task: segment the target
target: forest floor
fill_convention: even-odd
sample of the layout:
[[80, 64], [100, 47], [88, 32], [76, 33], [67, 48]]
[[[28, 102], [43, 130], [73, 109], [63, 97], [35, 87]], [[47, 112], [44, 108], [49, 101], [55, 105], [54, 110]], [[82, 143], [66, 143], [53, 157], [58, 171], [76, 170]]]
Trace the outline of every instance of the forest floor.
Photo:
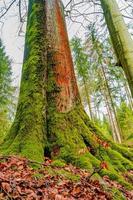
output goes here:
[[[78, 199], [83, 200], [109, 200], [114, 199], [119, 200], [123, 199], [132, 200], [133, 198], [133, 191], [128, 191], [122, 186], [115, 181], [110, 180], [106, 175], [102, 178], [98, 179], [95, 172], [91, 173], [85, 170], [75, 167], [72, 165], [63, 164], [62, 162], [58, 161], [52, 161], [46, 157], [43, 163], [38, 163], [24, 158], [20, 158], [15, 156], [1, 156], [0, 159], [0, 200], [74, 200]], [[133, 176], [133, 171], [128, 172]]]

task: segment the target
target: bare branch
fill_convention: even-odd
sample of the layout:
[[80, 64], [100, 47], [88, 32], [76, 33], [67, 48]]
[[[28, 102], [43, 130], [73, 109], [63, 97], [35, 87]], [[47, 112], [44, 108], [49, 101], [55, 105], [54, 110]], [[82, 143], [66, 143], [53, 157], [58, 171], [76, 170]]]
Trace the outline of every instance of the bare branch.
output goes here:
[[21, 0], [19, 0], [19, 4], [18, 2], [19, 8], [19, 14], [20, 22], [24, 21], [23, 20], [22, 18], [21, 7]]
[[0, 14], [0, 18], [1, 18], [6, 15], [6, 14], [12, 6], [16, 1], [17, 0], [13, 0], [7, 8], [5, 7], [6, 8], [4, 13], [1, 15]]

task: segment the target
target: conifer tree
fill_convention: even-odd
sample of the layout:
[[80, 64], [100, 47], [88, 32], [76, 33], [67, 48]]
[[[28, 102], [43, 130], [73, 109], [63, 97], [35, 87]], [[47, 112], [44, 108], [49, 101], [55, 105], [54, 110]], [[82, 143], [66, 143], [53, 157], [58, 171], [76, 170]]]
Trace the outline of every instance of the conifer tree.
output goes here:
[[2, 141], [2, 139], [4, 136], [6, 132], [9, 128], [11, 122], [10, 121], [10, 110], [12, 103], [13, 88], [12, 83], [11, 74], [12, 76], [11, 67], [11, 63], [8, 57], [5, 52], [4, 46], [2, 45], [2, 41], [0, 41], [0, 141]]
[[75, 67], [77, 74], [80, 85], [83, 88], [85, 96], [85, 100], [89, 109], [90, 118], [93, 119], [93, 115], [91, 103], [91, 85], [90, 76], [88, 72], [89, 72], [89, 59], [87, 54], [86, 54], [79, 38], [75, 37], [76, 38], [73, 38], [71, 42], [73, 53]]

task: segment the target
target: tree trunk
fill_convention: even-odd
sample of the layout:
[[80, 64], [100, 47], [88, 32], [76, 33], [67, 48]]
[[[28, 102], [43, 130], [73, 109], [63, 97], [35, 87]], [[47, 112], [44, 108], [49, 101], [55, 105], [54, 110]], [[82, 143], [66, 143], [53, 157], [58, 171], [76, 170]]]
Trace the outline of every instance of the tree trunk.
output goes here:
[[124, 83], [123, 86], [124, 86], [127, 98], [127, 102], [129, 105], [132, 111], [133, 111], [133, 101], [130, 89], [126, 78], [124, 73], [123, 71], [123, 75], [124, 81], [123, 79]]
[[115, 137], [113, 137], [115, 142], [121, 143], [121, 131], [120, 129], [118, 119], [117, 121], [116, 111], [114, 107], [113, 99], [112, 98], [109, 86], [106, 76], [105, 70], [103, 66], [104, 65], [101, 65], [101, 69], [103, 77], [105, 87], [104, 90], [105, 88], [105, 93], [108, 104], [109, 105], [112, 117], [112, 121], [114, 126], [115, 133], [113, 135], [115, 134]]
[[[48, 50], [48, 58], [49, 68], [48, 72], [51, 71], [51, 72], [55, 78], [55, 80], [53, 81], [57, 88], [57, 92], [54, 87], [53, 90], [53, 95], [57, 94], [56, 99], [56, 107], [59, 112], [67, 112], [72, 109], [73, 106], [80, 100], [79, 95], [78, 89], [74, 72], [74, 69], [69, 45], [67, 32], [66, 27], [64, 20], [63, 8], [61, 11], [62, 4], [59, 0], [55, 1], [48, 0], [46, 4], [47, 22], [47, 32], [48, 30], [47, 38], [48, 44], [50, 48]], [[50, 79], [50, 77], [47, 78]]]
[[87, 103], [89, 110], [89, 115], [92, 120], [93, 118], [93, 114], [92, 110], [91, 105], [90, 93], [87, 85], [85, 79], [84, 81], [84, 77], [83, 79], [84, 89], [87, 102]]
[[119, 65], [122, 66], [129, 84], [129, 86], [133, 97], [133, 41], [130, 34], [129, 33], [123, 18], [118, 7], [116, 0], [101, 0], [101, 3], [106, 21], [109, 31], [112, 41], [114, 48], [118, 61]]
[[7, 153], [19, 153], [28, 157], [35, 159], [41, 160], [44, 153], [44, 146], [46, 139], [46, 107], [47, 103], [46, 98], [46, 91], [47, 53], [46, 48], [47, 50], [46, 43], [46, 12], [44, 12], [45, 9], [43, 1], [37, 1], [31, 0], [29, 4], [28, 12], [27, 27], [25, 41], [24, 59], [23, 64], [20, 92], [17, 110], [14, 122], [9, 133], [5, 139], [4, 146], [5, 152], [7, 149]]
[[112, 111], [110, 107], [110, 103], [107, 95], [105, 92], [105, 91], [104, 87], [101, 91], [102, 91], [104, 98], [107, 111], [109, 121], [112, 132], [112, 135], [115, 142], [117, 142], [117, 138], [116, 133], [114, 122], [112, 114]]
[[124, 85], [126, 93], [127, 99], [127, 101], [132, 111], [133, 111], [133, 102], [130, 90], [128, 85], [126, 81], [125, 80], [125, 85]]
[[[3, 154], [18, 154], [38, 161], [43, 161], [44, 156], [52, 157], [52, 159], [62, 159], [68, 163], [72, 163], [78, 166], [86, 168], [91, 170], [100, 165], [100, 159], [107, 159], [108, 165], [109, 170], [101, 170], [101, 175], [106, 174], [118, 180], [123, 184], [127, 184], [122, 177], [116, 170], [131, 168], [133, 164], [126, 158], [132, 158], [132, 154], [131, 151], [113, 143], [103, 136], [101, 132], [90, 120], [86, 113], [85, 113], [81, 104], [73, 67], [64, 17], [62, 3], [58, 0], [50, 0], [46, 1], [40, 0], [32, 0], [29, 4], [29, 14], [27, 28], [25, 51], [20, 93], [18, 106], [15, 120], [10, 131], [0, 149]], [[103, 145], [105, 141], [109, 144], [109, 148], [105, 149]], [[115, 160], [110, 158], [115, 154]], [[111, 165], [108, 161], [111, 160]]]

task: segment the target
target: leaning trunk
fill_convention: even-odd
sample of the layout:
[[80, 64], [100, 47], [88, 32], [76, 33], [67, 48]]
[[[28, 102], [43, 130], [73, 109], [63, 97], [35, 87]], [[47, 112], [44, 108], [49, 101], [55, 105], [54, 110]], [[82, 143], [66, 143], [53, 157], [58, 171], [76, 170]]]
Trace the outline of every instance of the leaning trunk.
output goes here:
[[129, 86], [133, 97], [133, 41], [130, 34], [129, 33], [123, 18], [117, 5], [116, 0], [101, 0], [101, 3], [106, 21], [109, 31], [112, 41], [116, 55], [118, 60], [118, 64], [122, 67], [124, 71], [129, 84]]

